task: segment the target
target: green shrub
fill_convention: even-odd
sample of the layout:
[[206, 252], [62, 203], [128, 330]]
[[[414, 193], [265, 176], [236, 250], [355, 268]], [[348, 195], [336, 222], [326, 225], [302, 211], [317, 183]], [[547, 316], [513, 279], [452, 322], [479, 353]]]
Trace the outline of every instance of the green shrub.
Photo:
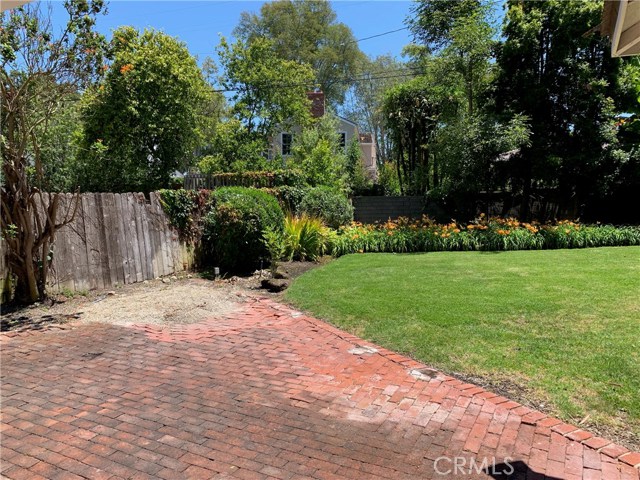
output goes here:
[[170, 188], [176, 190], [182, 189], [184, 185], [184, 177], [172, 176], [169, 181], [168, 188]]
[[319, 118], [311, 127], [303, 129], [301, 133], [295, 136], [291, 156], [287, 160], [288, 164], [302, 170], [305, 174], [305, 183], [314, 186], [328, 186], [344, 190], [348, 183], [348, 174], [346, 170], [347, 159], [344, 148], [340, 144], [340, 136], [338, 126], [339, 121], [336, 116], [328, 113]]
[[280, 231], [272, 227], [266, 227], [262, 235], [262, 240], [267, 250], [269, 257], [270, 269], [272, 276], [275, 276], [279, 261], [286, 255], [286, 245], [283, 232]]
[[391, 162], [385, 162], [380, 168], [378, 174], [378, 182], [385, 195], [395, 196], [401, 194], [400, 183], [395, 165]]
[[300, 206], [308, 188], [297, 186], [284, 185], [282, 186], [264, 190], [276, 197], [284, 211], [296, 216], [300, 211]]
[[228, 271], [249, 271], [258, 266], [261, 259], [270, 257], [262, 237], [264, 231], [269, 228], [279, 232], [283, 229], [284, 214], [275, 197], [257, 189], [240, 187], [226, 187], [214, 190], [211, 197], [212, 203], [212, 208], [205, 218], [203, 238], [211, 261]]
[[319, 218], [303, 215], [299, 217], [289, 215], [285, 219], [284, 225], [285, 255], [288, 260], [314, 260], [321, 256], [324, 250], [323, 247], [324, 240], [323, 233], [323, 223]]
[[347, 147], [346, 156], [346, 169], [348, 174], [349, 184], [352, 193], [365, 191], [372, 186], [372, 182], [368, 179], [362, 157], [362, 153], [359, 141], [357, 136], [354, 136]]
[[331, 228], [336, 228], [347, 224], [353, 220], [353, 208], [347, 197], [332, 188], [320, 186], [320, 187], [308, 188], [300, 204], [299, 213], [303, 213], [313, 217], [317, 217], [321, 219]]

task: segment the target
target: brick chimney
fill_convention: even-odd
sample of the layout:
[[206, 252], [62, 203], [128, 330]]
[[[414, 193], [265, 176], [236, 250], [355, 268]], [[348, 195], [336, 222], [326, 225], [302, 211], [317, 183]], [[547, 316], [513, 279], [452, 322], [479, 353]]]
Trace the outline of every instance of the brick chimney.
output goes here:
[[316, 91], [312, 92], [307, 92], [307, 98], [312, 102], [311, 109], [311, 114], [313, 118], [318, 118], [323, 116], [325, 112], [325, 97], [323, 91]]

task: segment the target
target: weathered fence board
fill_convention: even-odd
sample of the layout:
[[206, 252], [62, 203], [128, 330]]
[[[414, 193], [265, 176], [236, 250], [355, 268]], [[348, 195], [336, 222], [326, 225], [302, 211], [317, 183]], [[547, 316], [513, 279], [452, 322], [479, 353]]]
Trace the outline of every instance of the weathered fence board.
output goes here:
[[[70, 229], [64, 228], [58, 231], [59, 236], [56, 240], [53, 250], [52, 271], [51, 276], [56, 282], [56, 287], [59, 289], [75, 290], [74, 273], [73, 263], [67, 261], [65, 262], [58, 261], [57, 257], [66, 258], [72, 257], [70, 237]], [[63, 222], [64, 212], [67, 212], [69, 208], [73, 208], [72, 199], [65, 195], [60, 195], [59, 208], [57, 216], [57, 222]]]
[[[79, 202], [76, 216], [73, 222], [68, 225], [65, 229], [69, 235], [72, 255], [73, 255], [73, 262], [68, 262], [73, 264], [74, 268], [73, 272], [74, 282], [74, 287], [76, 291], [88, 291], [91, 287], [90, 278], [92, 274], [87, 255], [85, 223], [86, 224], [82, 198], [73, 200]], [[73, 194], [68, 194], [68, 198], [73, 198]]]
[[[172, 231], [157, 194], [151, 193], [148, 202], [143, 194], [137, 193], [114, 194], [110, 193], [87, 193], [81, 195], [79, 200], [72, 194], [61, 194], [58, 222], [62, 220], [66, 211], [79, 201], [77, 213], [72, 222], [57, 231], [53, 249], [53, 258], [48, 287], [50, 291], [78, 291], [109, 288], [118, 285], [134, 283], [185, 270], [193, 265], [193, 251], [180, 242], [177, 234]], [[3, 286], [8, 275], [4, 241], [0, 238], [0, 278]], [[44, 213], [39, 205], [38, 211], [41, 217]], [[45, 193], [45, 203], [49, 199]]]
[[143, 228], [138, 207], [137, 206], [138, 202], [134, 195], [128, 195], [127, 198], [128, 210], [131, 232], [134, 237], [135, 242], [133, 246], [134, 250], [134, 257], [136, 264], [137, 278], [139, 282], [149, 278], [147, 271], [146, 251], [144, 243]]
[[122, 259], [122, 271], [124, 282], [122, 283], [131, 283], [131, 250], [130, 245], [125, 234], [125, 220], [124, 216], [125, 212], [121, 200], [121, 194], [114, 194], [114, 201], [117, 213], [116, 217], [117, 223], [117, 240], [123, 256]]

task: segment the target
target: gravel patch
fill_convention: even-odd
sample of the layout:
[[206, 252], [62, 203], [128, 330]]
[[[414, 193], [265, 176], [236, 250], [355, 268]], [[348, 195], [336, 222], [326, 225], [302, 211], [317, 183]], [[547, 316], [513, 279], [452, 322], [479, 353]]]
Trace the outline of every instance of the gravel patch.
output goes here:
[[185, 324], [196, 323], [209, 318], [222, 316], [239, 309], [242, 299], [239, 292], [224, 285], [219, 285], [214, 282], [190, 279], [168, 284], [155, 285], [148, 288], [138, 288], [131, 292], [117, 293], [98, 298], [78, 307], [82, 312], [79, 322], [104, 322], [121, 325], [142, 324]]
[[77, 295], [72, 298], [58, 296], [52, 297], [48, 303], [36, 305], [3, 314], [1, 320], [2, 331], [36, 329], [44, 324], [63, 323], [71, 321], [79, 323], [101, 322], [120, 325], [145, 324], [157, 324], [164, 325], [197, 323], [206, 319], [224, 316], [240, 308], [248, 292], [244, 289], [222, 281], [210, 281], [197, 278], [167, 281], [156, 280], [129, 285], [109, 291], [92, 292], [85, 296]]

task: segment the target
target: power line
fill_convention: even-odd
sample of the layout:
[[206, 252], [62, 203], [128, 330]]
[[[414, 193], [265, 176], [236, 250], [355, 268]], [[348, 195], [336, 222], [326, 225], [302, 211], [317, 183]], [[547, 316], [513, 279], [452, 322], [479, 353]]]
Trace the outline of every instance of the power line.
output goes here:
[[358, 39], [355, 39], [348, 42], [343, 42], [342, 45], [345, 45], [353, 43], [357, 43], [366, 40], [383, 36], [401, 31], [409, 29], [408, 25], [407, 27], [405, 27], [389, 31], [377, 34], [371, 36]]
[[[355, 83], [374, 80], [383, 79], [399, 78], [403, 77], [414, 76], [420, 73], [419, 71], [414, 71], [407, 69], [406, 73], [391, 75], [368, 76], [357, 78], [350, 78], [338, 79], [332, 82], [333, 84], [338, 83]], [[288, 84], [284, 83], [275, 83], [258, 85], [258, 88], [284, 88], [307, 87], [311, 85], [318, 85], [317, 81], [316, 83], [292, 83]], [[239, 89], [218, 89], [213, 92], [220, 93], [236, 92]]]
[[[348, 45], [354, 43], [359, 43], [359, 42], [387, 35], [401, 31], [411, 28], [407, 26], [397, 29], [384, 32], [367, 37], [351, 40], [346, 42], [342, 42], [338, 45], [343, 46]], [[195, 52], [194, 55], [208, 55], [218, 53], [216, 52]]]

